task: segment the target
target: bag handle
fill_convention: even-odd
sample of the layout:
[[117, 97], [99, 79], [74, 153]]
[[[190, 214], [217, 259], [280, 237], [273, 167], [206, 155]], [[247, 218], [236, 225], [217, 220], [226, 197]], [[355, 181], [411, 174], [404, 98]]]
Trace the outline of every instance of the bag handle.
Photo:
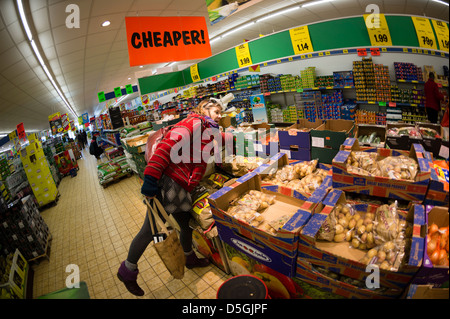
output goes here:
[[[145, 202], [148, 208], [148, 211], [150, 211], [154, 217], [156, 222], [160, 227], [162, 231], [168, 235], [169, 235], [168, 229], [167, 228], [162, 220], [159, 215], [158, 212], [159, 211], [163, 217], [169, 224], [174, 230], [179, 228], [174, 224], [172, 220], [169, 216], [160, 202], [157, 198], [153, 198], [152, 201], [152, 205], [148, 202], [147, 198], [144, 198], [144, 202]], [[150, 224], [153, 226], [153, 223]], [[151, 216], [148, 217], [151, 218]]]

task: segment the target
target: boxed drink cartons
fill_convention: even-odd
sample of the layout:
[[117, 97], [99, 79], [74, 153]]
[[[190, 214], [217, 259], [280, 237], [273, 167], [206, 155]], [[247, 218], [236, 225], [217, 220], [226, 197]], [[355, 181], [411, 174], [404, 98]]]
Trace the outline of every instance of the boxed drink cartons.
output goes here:
[[[398, 220], [410, 223], [408, 229], [405, 233], [406, 243], [411, 242], [405, 247], [411, 247], [404, 250], [405, 254], [398, 253], [388, 258], [395, 258], [393, 265], [384, 268], [382, 264], [378, 267], [366, 263], [367, 259], [371, 262], [378, 260], [367, 258], [368, 250], [351, 248], [350, 243], [345, 240], [341, 242], [329, 241], [318, 239], [325, 229], [327, 219], [337, 205], [347, 203], [344, 191], [333, 189], [318, 207], [322, 212], [314, 214], [300, 232], [298, 251], [298, 255], [300, 266], [307, 263], [324, 268], [329, 271], [346, 276], [364, 283], [370, 282], [386, 289], [383, 293], [387, 296], [400, 296], [422, 264], [424, 245], [424, 239], [420, 233], [420, 228], [425, 222], [424, 210], [422, 205], [412, 205], [408, 211], [397, 209]], [[381, 205], [362, 203], [353, 206], [363, 219], [367, 218], [367, 213], [376, 214], [378, 209]], [[374, 268], [377, 273], [377, 283], [373, 282]], [[381, 254], [374, 257], [382, 258]], [[386, 253], [386, 261], [388, 256]]]
[[[362, 172], [356, 174], [357, 170], [348, 171], [349, 158], [352, 151], [376, 152], [377, 156], [376, 160], [377, 164], [381, 160], [389, 156], [395, 157], [405, 155], [395, 150], [379, 148], [366, 150], [360, 149], [359, 144], [353, 143], [351, 147], [340, 151], [333, 160], [332, 168], [333, 170], [333, 188], [340, 189], [347, 192], [351, 192], [374, 196], [401, 199], [422, 203], [426, 196], [430, 178], [430, 169], [428, 161], [424, 156], [425, 152], [421, 144], [413, 144], [408, 155], [409, 158], [414, 160], [417, 164], [417, 171], [412, 180], [403, 179], [399, 178], [395, 175], [393, 175], [396, 179], [389, 177], [379, 176]], [[346, 144], [350, 145], [351, 140]], [[397, 168], [393, 167], [394, 171]]]
[[[426, 215], [426, 222], [421, 229], [421, 235], [425, 238], [424, 242], [425, 246], [423, 253], [423, 263], [421, 268], [413, 279], [412, 284], [425, 285], [431, 284], [437, 287], [448, 287], [449, 277], [448, 255], [448, 236], [449, 216], [448, 207], [432, 206], [425, 206]], [[431, 227], [437, 227], [440, 234], [439, 243], [440, 247], [436, 247], [438, 241], [432, 234]], [[444, 259], [447, 260], [446, 265], [439, 265], [439, 251], [443, 249]], [[428, 242], [432, 241], [433, 239], [436, 243], [435, 247]], [[433, 255], [437, 250], [437, 261]], [[447, 244], [441, 246], [441, 242], [444, 242], [445, 240]]]
[[431, 157], [427, 157], [429, 161], [430, 169], [430, 180], [429, 185], [426, 196], [424, 202], [425, 205], [444, 206], [449, 207], [449, 171], [447, 167], [443, 167], [433, 162]]
[[[230, 186], [226, 186], [208, 197], [212, 213], [216, 223], [221, 240], [227, 244], [248, 254], [263, 264], [287, 276], [294, 276], [296, 267], [298, 233], [301, 228], [315, 211], [317, 206], [321, 199], [317, 201], [305, 201], [279, 193], [263, 190], [261, 186], [261, 178], [257, 173], [253, 172], [243, 176]], [[273, 196], [274, 203], [260, 213], [264, 221], [259, 225], [244, 219], [233, 216], [230, 210], [231, 204], [246, 194], [251, 194], [251, 191], [259, 191], [266, 195]], [[273, 226], [275, 231], [268, 232], [268, 226], [279, 222], [278, 226]]]

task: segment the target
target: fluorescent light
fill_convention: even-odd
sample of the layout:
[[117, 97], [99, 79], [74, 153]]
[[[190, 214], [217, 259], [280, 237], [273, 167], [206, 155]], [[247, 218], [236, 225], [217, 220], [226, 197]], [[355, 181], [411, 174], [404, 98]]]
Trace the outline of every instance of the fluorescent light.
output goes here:
[[221, 38], [223, 38], [231, 34], [248, 27], [256, 23], [256, 21], [251, 21], [253, 22], [248, 23], [233, 29], [222, 35]]
[[22, 24], [24, 28], [29, 41], [32, 41], [32, 34], [27, 21], [23, 7], [22, 0], [17, 0], [18, 7], [20, 16], [21, 18]]
[[49, 80], [68, 109], [75, 117], [78, 117], [77, 113], [73, 109], [64, 96], [58, 87], [58, 86], [45, 63], [32, 36], [32, 34], [27, 21], [23, 7], [22, 0], [17, 0], [17, 3], [22, 24], [24, 28], [29, 41], [32, 48], [36, 57]]
[[443, 4], [447, 6], [449, 6], [449, 3], [443, 2], [445, 1], [438, 0], [434, 0], [432, 1], [437, 2]]
[[280, 15], [285, 14], [289, 12], [295, 11], [296, 10], [301, 8], [299, 6], [295, 6], [295, 7], [290, 8], [273, 13], [263, 17], [257, 20], [256, 21], [256, 22], [260, 22], [274, 17]]
[[109, 21], [104, 21], [101, 26], [104, 27], [108, 26], [112, 23]]
[[172, 62], [168, 64], [164, 67], [169, 67], [176, 63], [177, 62]]
[[309, 3], [302, 5], [302, 8], [311, 6], [320, 4], [330, 2], [334, 0], [320, 0], [318, 1], [317, 1]]
[[143, 68], [142, 64], [140, 67], [139, 65], [139, 68]]

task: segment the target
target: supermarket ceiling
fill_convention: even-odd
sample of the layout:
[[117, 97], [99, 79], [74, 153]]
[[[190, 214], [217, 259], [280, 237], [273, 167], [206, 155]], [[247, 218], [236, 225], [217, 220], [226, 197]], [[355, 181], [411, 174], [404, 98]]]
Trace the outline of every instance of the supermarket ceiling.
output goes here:
[[[27, 132], [49, 129], [48, 116], [56, 112], [68, 113], [72, 120], [76, 118], [67, 108], [68, 103], [78, 116], [88, 111], [90, 117], [100, 110], [97, 93], [101, 91], [112, 92], [114, 87], [138, 83], [138, 78], [148, 76], [158, 69], [165, 67], [171, 62], [149, 65], [130, 67], [126, 39], [125, 16], [205, 16], [211, 40], [232, 29], [293, 6], [304, 5], [318, 0], [257, 0], [245, 1], [234, 14], [211, 26], [205, 0], [22, 0], [25, 13], [30, 26], [31, 34], [42, 57], [41, 62], [45, 64], [54, 81], [52, 82], [42, 67], [22, 26], [16, 0], [0, 0], [0, 136], [9, 133], [22, 121]], [[449, 21], [448, 6], [432, 0], [335, 0], [328, 2], [289, 11], [253, 24], [215, 41], [211, 45], [213, 55], [242, 43], [245, 39], [249, 40], [293, 27], [324, 20], [364, 14], [367, 4], [378, 4], [381, 13], [420, 15]], [[76, 4], [79, 9], [79, 28], [67, 28], [66, 18], [75, 11], [71, 10], [70, 4]], [[172, 65], [173, 70], [180, 70], [198, 60], [178, 62]], [[110, 21], [110, 26], [102, 27], [104, 21]], [[63, 97], [59, 94], [54, 85], [58, 87]]]

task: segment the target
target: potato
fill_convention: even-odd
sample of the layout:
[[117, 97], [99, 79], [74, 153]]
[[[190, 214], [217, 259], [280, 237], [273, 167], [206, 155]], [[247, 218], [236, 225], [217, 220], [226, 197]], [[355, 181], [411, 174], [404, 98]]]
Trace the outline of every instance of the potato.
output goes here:
[[337, 242], [343, 242], [345, 238], [345, 234], [343, 233], [341, 233], [334, 236], [334, 241]]
[[363, 225], [367, 226], [368, 224], [372, 223], [372, 220], [369, 218], [365, 217], [363, 223]]
[[344, 232], [344, 228], [341, 224], [337, 224], [335, 229], [335, 233], [336, 235], [340, 234]]
[[361, 215], [359, 213], [355, 213], [357, 214], [354, 214], [353, 218], [358, 222], [361, 218]]
[[352, 239], [352, 233], [351, 231], [347, 231], [345, 235], [345, 241], [350, 242]]
[[387, 242], [383, 245], [383, 250], [386, 252], [392, 251], [395, 247], [394, 243], [391, 241]]
[[362, 250], [366, 250], [367, 248], [366, 244], [364, 243], [360, 243], [358, 247], [357, 248]]
[[347, 228], [352, 229], [354, 228], [356, 224], [356, 220], [353, 218], [349, 221], [348, 226], [349, 227]]
[[390, 270], [391, 268], [390, 264], [386, 261], [384, 261], [380, 264], [379, 268], [383, 270]]
[[352, 218], [353, 220], [353, 215], [351, 213], [347, 213], [346, 215], [345, 213], [345, 219], [347, 219], [348, 223]]
[[348, 221], [344, 218], [342, 218], [338, 220], [338, 224], [342, 225], [343, 228], [347, 228], [348, 224]]
[[366, 231], [368, 232], [372, 232], [373, 228], [373, 223], [372, 222], [367, 225], [366, 226]]
[[378, 251], [377, 250], [373, 248], [374, 249], [370, 249], [367, 254], [367, 256], [370, 260], [377, 255]]
[[349, 213], [350, 211], [348, 207], [349, 206], [344, 205], [342, 208], [342, 212], [345, 214]]
[[353, 248], [358, 248], [359, 244], [360, 246], [360, 241], [358, 239], [354, 238], [353, 240], [352, 238], [351, 244]]
[[378, 262], [382, 262], [385, 261], [386, 257], [386, 253], [382, 250], [379, 250], [377, 254], [378, 260]]
[[369, 233], [365, 232], [361, 235], [360, 239], [362, 243], [366, 243], [367, 242], [367, 238], [368, 234]]
[[357, 221], [357, 222], [355, 226], [357, 228], [361, 227], [362, 225], [363, 227], [363, 222], [365, 222], [361, 219], [360, 219], [358, 220]]
[[367, 235], [366, 239], [366, 243], [369, 244], [369, 245], [374, 244], [374, 239], [373, 234], [372, 232], [368, 232]]
[[363, 225], [362, 225], [358, 227], [357, 230], [358, 235], [361, 235], [365, 233], [366, 229], [367, 228]]

